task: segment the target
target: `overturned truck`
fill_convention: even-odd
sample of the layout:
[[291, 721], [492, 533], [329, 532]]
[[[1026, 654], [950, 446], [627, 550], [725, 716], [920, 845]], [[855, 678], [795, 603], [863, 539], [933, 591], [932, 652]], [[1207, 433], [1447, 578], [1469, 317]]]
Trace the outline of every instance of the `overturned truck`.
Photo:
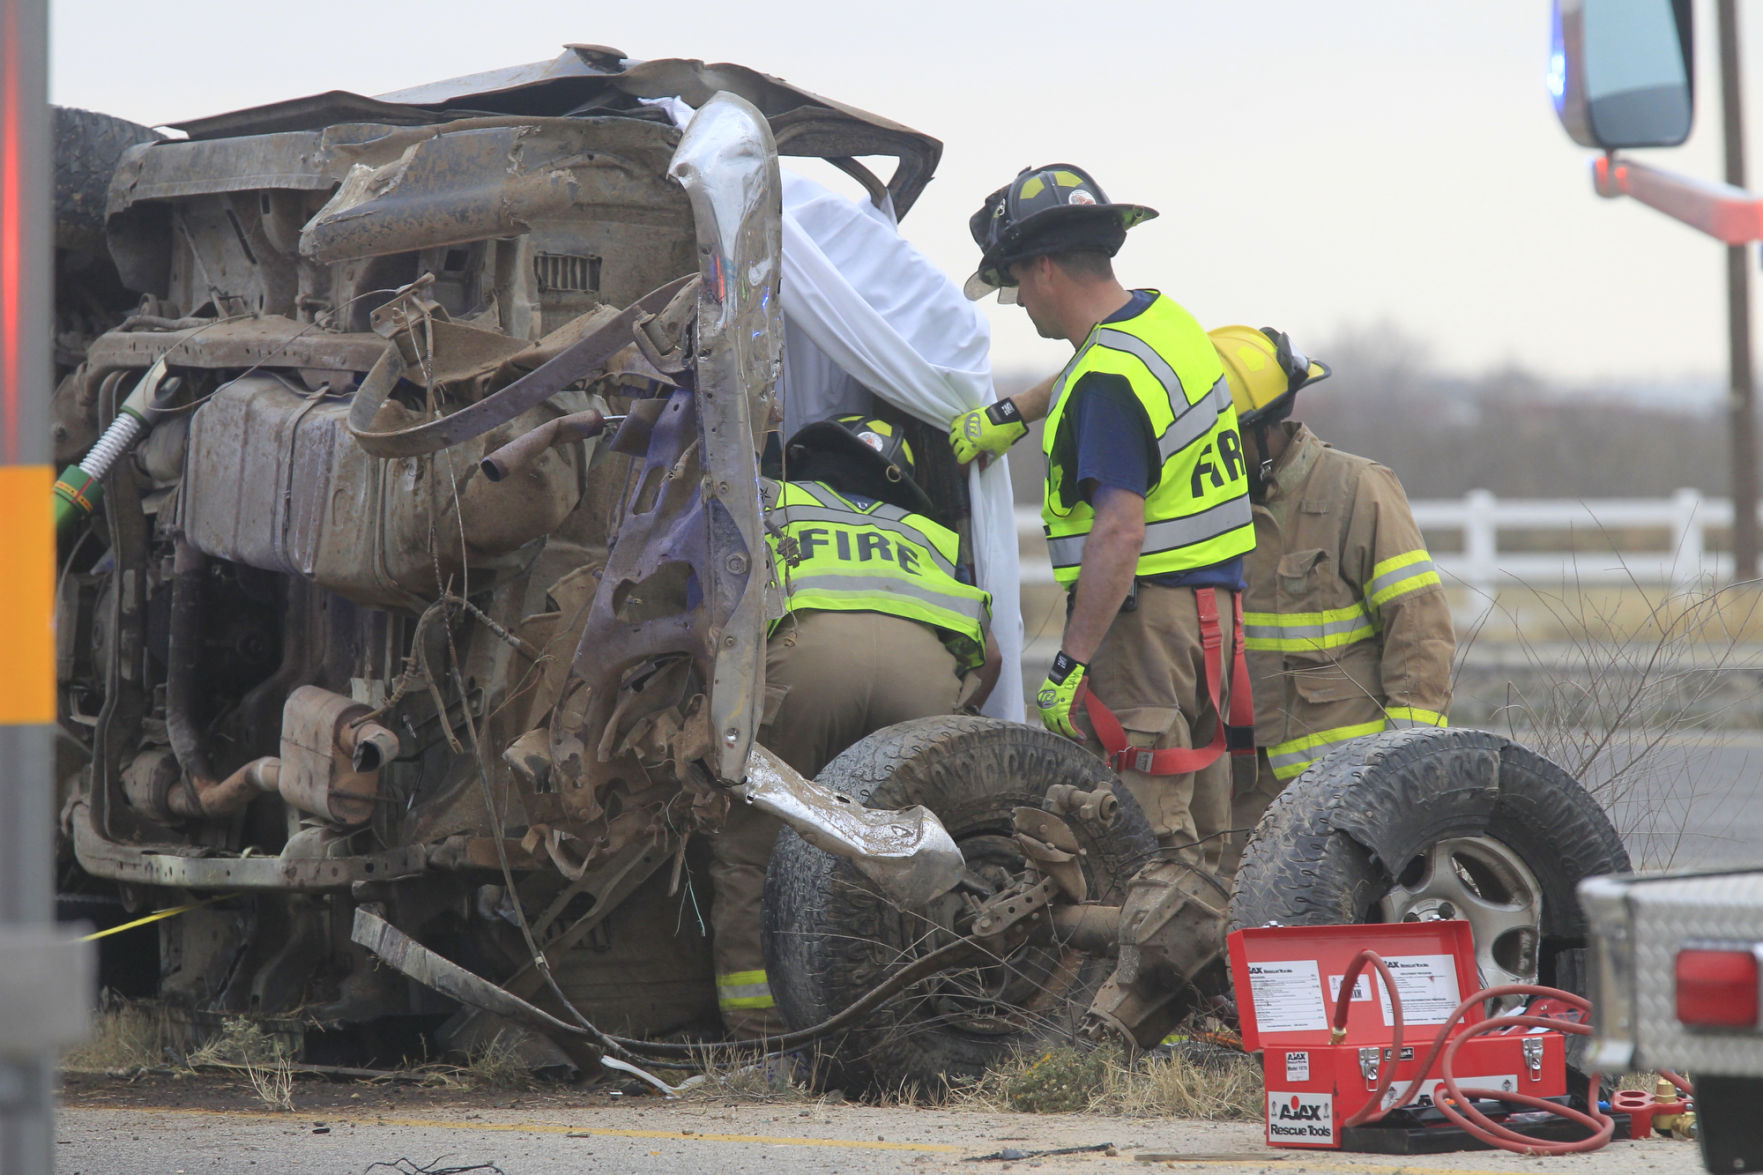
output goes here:
[[[58, 589], [62, 891], [69, 909], [104, 922], [167, 906], [197, 906], [118, 940], [113, 966], [199, 1029], [248, 1015], [317, 1049], [343, 1029], [365, 1054], [393, 1061], [403, 1025], [467, 1050], [514, 1023], [535, 1066], [686, 1056], [715, 1017], [702, 846], [733, 804], [754, 804], [786, 821], [765, 894], [771, 981], [793, 1031], [770, 1048], [831, 1039], [829, 1077], [845, 1086], [937, 1087], [1036, 1037], [1115, 1034], [1149, 1047], [1200, 997], [1221, 991], [1225, 894], [1211, 877], [1162, 861], [1144, 818], [1099, 762], [1050, 733], [973, 716], [921, 720], [872, 735], [809, 782], [755, 743], [766, 708], [763, 642], [780, 606], [757, 456], [780, 411], [780, 154], [825, 159], [903, 215], [935, 170], [936, 140], [749, 70], [574, 46], [554, 61], [374, 99], [338, 92], [183, 124], [181, 141], [81, 112], [60, 112], [56, 431], [62, 569]], [[1486, 907], [1511, 976], [1552, 979], [1583, 931], [1555, 846], [1496, 853], [1477, 875], [1439, 845], [1489, 845], [1528, 817], [1499, 807], [1512, 748], [1489, 736], [1411, 732], [1463, 766], [1449, 818], [1408, 834], [1327, 821], [1328, 804], [1275, 808], [1278, 835], [1316, 850], [1348, 844], [1369, 875], [1309, 904], [1273, 872], [1302, 866], [1284, 841], [1249, 853], [1245, 919], [1324, 917], [1407, 917], [1423, 903]], [[966, 488], [934, 429], [897, 414], [923, 455], [941, 520], [966, 533]], [[1621, 845], [1601, 832], [1565, 872], [1603, 872]], [[885, 183], [857, 157], [893, 158]]]

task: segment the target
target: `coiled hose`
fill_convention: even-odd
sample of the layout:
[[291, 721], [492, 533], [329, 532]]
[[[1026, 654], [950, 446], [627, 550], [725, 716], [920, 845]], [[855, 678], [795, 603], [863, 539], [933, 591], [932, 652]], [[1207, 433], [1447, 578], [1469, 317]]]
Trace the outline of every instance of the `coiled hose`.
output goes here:
[[[1378, 1121], [1412, 1101], [1437, 1060], [1439, 1080], [1446, 1095], [1435, 1102], [1435, 1108], [1470, 1136], [1501, 1149], [1528, 1155], [1581, 1153], [1600, 1149], [1612, 1138], [1615, 1122], [1599, 1108], [1602, 1075], [1589, 1075], [1587, 1112], [1529, 1094], [1458, 1085], [1453, 1068], [1458, 1051], [1469, 1038], [1517, 1026], [1536, 1027], [1580, 1035], [1590, 1035], [1590, 1025], [1518, 1012], [1489, 1018], [1452, 1037], [1451, 1030], [1467, 1012], [1489, 1000], [1518, 995], [1553, 998], [1587, 1014], [1592, 1006], [1582, 997], [1561, 989], [1536, 984], [1507, 984], [1484, 989], [1466, 999], [1447, 1017], [1406, 1090], [1386, 1106], [1385, 1099], [1394, 1082], [1395, 1065], [1382, 1067], [1372, 1099], [1342, 1122], [1344, 1128]], [[1476, 1099], [1497, 1100], [1556, 1115], [1580, 1124], [1592, 1132], [1589, 1137], [1571, 1141], [1537, 1139], [1520, 1133], [1490, 1119], [1471, 1103]], [[1368, 949], [1357, 954], [1344, 975], [1331, 1022], [1331, 1040], [1338, 1043], [1344, 1036], [1354, 981], [1367, 966], [1374, 967], [1389, 996], [1393, 1023], [1391, 1055], [1399, 1057], [1404, 1027], [1401, 999], [1386, 963], [1376, 952]], [[1680, 1075], [1664, 1071], [1660, 1073], [1687, 1096], [1694, 1091]]]

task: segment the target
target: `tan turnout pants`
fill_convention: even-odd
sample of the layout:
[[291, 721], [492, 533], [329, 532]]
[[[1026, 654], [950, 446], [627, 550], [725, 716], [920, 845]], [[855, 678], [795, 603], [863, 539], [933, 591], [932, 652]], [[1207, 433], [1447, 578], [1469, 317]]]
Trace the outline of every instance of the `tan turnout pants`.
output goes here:
[[[766, 670], [768, 694], [786, 691], [759, 733], [759, 741], [802, 775], [812, 778], [836, 755], [868, 734], [898, 722], [955, 711], [961, 688], [955, 660], [934, 629], [914, 621], [870, 612], [804, 611], [787, 617], [768, 641]], [[786, 1030], [771, 994], [761, 946], [762, 900], [765, 874], [780, 822], [737, 801], [711, 845], [713, 949], [722, 1019], [735, 1038], [776, 1035]]]
[[1275, 776], [1265, 748], [1258, 748], [1252, 767], [1247, 760], [1238, 772], [1239, 785], [1234, 789], [1231, 807], [1231, 833], [1226, 839], [1226, 848], [1218, 868], [1220, 879], [1231, 886], [1241, 861], [1247, 839], [1267, 810], [1288, 784]]
[[[1222, 719], [1210, 700], [1194, 589], [1139, 583], [1136, 609], [1118, 614], [1086, 672], [1089, 687], [1120, 721], [1131, 745], [1156, 749], [1207, 745]], [[1211, 870], [1217, 867], [1231, 823], [1231, 757], [1226, 753], [1197, 773], [1162, 777], [1127, 769], [1119, 773], [1123, 783], [1144, 810], [1162, 846], [1181, 850], [1181, 857]], [[1216, 592], [1222, 632], [1220, 703], [1228, 713], [1230, 667], [1234, 651], [1232, 625], [1233, 592]], [[1101, 751], [1086, 712], [1080, 704], [1074, 722], [1091, 740], [1091, 748]]]

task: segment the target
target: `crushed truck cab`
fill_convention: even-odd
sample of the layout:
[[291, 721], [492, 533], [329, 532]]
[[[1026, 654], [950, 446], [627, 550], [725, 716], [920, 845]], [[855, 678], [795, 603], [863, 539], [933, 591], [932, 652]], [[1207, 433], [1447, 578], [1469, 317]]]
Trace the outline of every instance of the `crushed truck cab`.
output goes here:
[[[886, 1006], [941, 1042], [922, 1062], [875, 1063], [849, 1081], [937, 1088], [1032, 1040], [1073, 1033], [1113, 966], [1114, 925], [1137, 862], [1155, 850], [1102, 769], [1070, 743], [1008, 723], [960, 718], [1012, 766], [987, 774], [959, 752], [945, 766], [988, 781], [958, 803], [934, 788], [878, 799], [908, 734], [882, 731], [889, 772], [807, 781], [764, 748], [766, 638], [783, 611], [760, 453], [789, 412], [825, 415], [823, 374], [802, 369], [786, 388], [785, 187], [808, 184], [817, 220], [854, 219], [986, 334], [977, 312], [894, 231], [930, 178], [942, 149], [936, 139], [737, 65], [631, 60], [618, 51], [575, 45], [553, 60], [374, 97], [336, 92], [180, 123], [181, 140], [90, 112], [58, 111], [57, 495], [61, 846], [64, 909], [115, 926], [144, 908], [191, 908], [106, 941], [106, 983], [157, 999], [191, 1038], [243, 1015], [311, 1049], [338, 1038], [356, 1063], [439, 1047], [469, 1053], [519, 1025], [521, 1059], [535, 1068], [576, 1071], [602, 1057], [664, 1057], [719, 1029], [707, 931], [708, 849], [733, 805], [753, 805], [792, 829], [777, 885], [792, 890], [834, 861], [851, 872], [815, 889], [817, 908], [768, 928], [768, 950], [787, 955], [815, 917], [838, 923], [858, 900], [923, 928], [831, 1002], [801, 991], [790, 1021], [811, 1040], [873, 1018], [891, 994], [931, 981], [941, 996]], [[935, 520], [960, 536], [960, 574], [984, 586], [978, 552], [1015, 541], [988, 533], [935, 410], [904, 411], [878, 387], [862, 393], [911, 440]], [[1165, 1019], [1190, 995], [1177, 981], [1221, 941], [1222, 899], [1196, 907], [1207, 933], [1162, 951], [1164, 990], [1142, 996]], [[784, 157], [819, 159], [857, 181], [857, 201], [784, 174]], [[1057, 924], [1085, 927], [1094, 956], [1078, 967]]]

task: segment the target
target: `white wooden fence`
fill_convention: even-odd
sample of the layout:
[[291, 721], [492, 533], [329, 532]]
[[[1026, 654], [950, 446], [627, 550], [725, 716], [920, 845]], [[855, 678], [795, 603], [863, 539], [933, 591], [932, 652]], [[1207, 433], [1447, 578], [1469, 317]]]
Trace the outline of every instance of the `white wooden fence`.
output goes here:
[[[1724, 582], [1732, 567], [1729, 553], [1708, 550], [1707, 532], [1730, 528], [1733, 515], [1730, 499], [1705, 497], [1698, 490], [1684, 489], [1665, 499], [1499, 499], [1489, 490], [1473, 490], [1460, 499], [1418, 500], [1410, 503], [1446, 582], [1489, 593], [1506, 584], [1625, 584], [1690, 586], [1709, 581]], [[1037, 508], [1018, 507], [1017, 518], [1022, 554], [1022, 582], [1027, 585], [1052, 583]], [[1520, 549], [1501, 548], [1501, 532], [1526, 532]]]

